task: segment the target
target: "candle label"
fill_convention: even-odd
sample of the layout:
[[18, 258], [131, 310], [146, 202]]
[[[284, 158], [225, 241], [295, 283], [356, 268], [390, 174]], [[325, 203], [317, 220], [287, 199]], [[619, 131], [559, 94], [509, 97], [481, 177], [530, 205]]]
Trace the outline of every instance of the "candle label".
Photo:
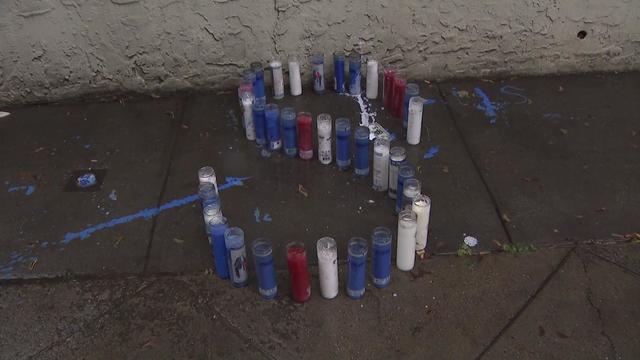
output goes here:
[[242, 284], [246, 283], [248, 277], [247, 270], [247, 264], [245, 248], [244, 246], [238, 249], [229, 249], [229, 260], [231, 277], [231, 281], [235, 284]]
[[326, 134], [318, 134], [318, 153], [319, 161], [323, 164], [330, 164], [332, 161], [331, 140], [331, 136]]
[[386, 146], [374, 146], [373, 175], [373, 187], [378, 191], [383, 191], [388, 189], [388, 183], [389, 177], [388, 173], [389, 169], [389, 148]]
[[313, 64], [312, 69], [313, 76], [314, 82], [314, 90], [317, 92], [321, 92], [325, 90], [324, 75], [324, 68], [323, 64]]

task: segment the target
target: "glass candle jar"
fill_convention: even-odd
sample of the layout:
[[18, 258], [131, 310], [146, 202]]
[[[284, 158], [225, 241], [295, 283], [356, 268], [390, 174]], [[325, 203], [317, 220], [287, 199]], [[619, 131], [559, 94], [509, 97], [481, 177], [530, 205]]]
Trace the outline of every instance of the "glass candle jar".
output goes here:
[[268, 146], [269, 150], [274, 151], [281, 149], [282, 143], [280, 132], [280, 121], [279, 117], [280, 113], [278, 105], [270, 103], [266, 105], [265, 110], [265, 119], [267, 128], [267, 132]]
[[212, 204], [219, 206], [219, 197], [214, 185], [211, 183], [204, 183], [199, 186], [198, 195], [202, 202], [203, 210], [207, 206]]
[[360, 54], [354, 53], [349, 56], [349, 93], [352, 95], [361, 95], [361, 58]]
[[349, 119], [345, 118], [339, 118], [335, 120], [336, 138], [336, 161], [337, 165], [340, 170], [346, 170], [350, 167], [351, 163], [351, 128]]
[[395, 118], [402, 119], [402, 113], [406, 83], [406, 80], [403, 79], [396, 76], [394, 80], [392, 100], [391, 109], [392, 107], [392, 114]]
[[298, 59], [296, 55], [290, 55], [288, 61], [289, 73], [290, 91], [292, 96], [298, 96], [302, 94], [302, 88], [300, 68], [300, 64]]
[[320, 288], [322, 296], [327, 299], [332, 299], [336, 297], [339, 291], [338, 269], [337, 258], [337, 245], [335, 240], [330, 237], [323, 237], [317, 241], [317, 252], [319, 272]]
[[389, 189], [388, 194], [392, 199], [396, 199], [397, 181], [398, 169], [400, 164], [406, 160], [406, 152], [404, 148], [400, 147], [392, 147], [389, 152], [390, 156], [389, 169]]
[[391, 229], [383, 226], [377, 226], [371, 234], [371, 253], [372, 257], [371, 262], [371, 280], [376, 288], [382, 288], [387, 287], [391, 281]]
[[398, 234], [396, 260], [397, 268], [403, 271], [409, 271], [413, 269], [415, 260], [415, 245], [417, 222], [416, 214], [410, 209], [402, 210], [398, 217]]
[[[210, 228], [209, 224], [214, 218], [221, 217], [222, 215], [219, 203], [213, 203], [208, 205], [203, 208], [203, 216], [205, 228], [207, 234], [210, 234]], [[209, 239], [209, 242], [211, 242], [211, 239]]]
[[358, 237], [350, 239], [347, 246], [348, 248], [348, 268], [347, 295], [353, 299], [358, 299], [362, 298], [365, 292], [366, 282], [366, 272], [367, 246], [367, 242], [364, 238]]
[[418, 195], [414, 200], [412, 206], [412, 211], [416, 213], [417, 219], [416, 242], [416, 253], [421, 256], [425, 253], [427, 242], [431, 203], [431, 199], [425, 195]]
[[376, 191], [388, 191], [389, 173], [390, 142], [387, 136], [379, 136], [374, 140], [373, 161], [373, 189]]
[[334, 72], [334, 90], [339, 94], [345, 93], [345, 80], [344, 76], [345, 68], [345, 55], [343, 51], [338, 51], [333, 54]]
[[311, 57], [311, 61], [313, 81], [313, 86], [315, 94], [324, 94], [325, 90], [324, 60], [324, 55], [320, 53], [318, 54], [313, 54]]
[[208, 166], [204, 166], [199, 169], [198, 172], [199, 184], [208, 183], [209, 183], [213, 184], [217, 192], [217, 180], [214, 169], [212, 167]]
[[291, 289], [291, 296], [294, 301], [300, 303], [306, 302], [310, 297], [311, 293], [310, 282], [310, 278], [308, 268], [306, 251], [304, 245], [305, 244], [295, 242], [287, 244], [287, 263], [290, 275]]
[[274, 99], [280, 99], [284, 98], [284, 82], [282, 66], [282, 62], [278, 60], [272, 60], [269, 65], [272, 73], [273, 90], [274, 94]]
[[272, 246], [269, 240], [262, 238], [257, 238], [252, 244], [252, 250], [258, 283], [259, 294], [265, 299], [273, 299], [277, 294], [278, 289], [277, 285]]
[[321, 163], [326, 165], [332, 163], [332, 143], [331, 139], [332, 129], [332, 120], [330, 115], [324, 113], [318, 115], [317, 120], [318, 151], [318, 158]]
[[367, 61], [366, 84], [366, 97], [369, 99], [376, 99], [378, 96], [378, 62], [372, 58]]
[[225, 242], [225, 233], [228, 227], [227, 224], [226, 219], [223, 218], [221, 223], [210, 223], [211, 230], [210, 230], [212, 239], [211, 243], [216, 275], [222, 279], [229, 279], [229, 265], [228, 254]]
[[312, 159], [313, 155], [312, 127], [312, 118], [310, 113], [306, 112], [299, 112], [297, 116], [298, 150], [300, 158], [304, 160], [308, 160]]
[[419, 145], [421, 137], [422, 121], [424, 98], [417, 96], [410, 98], [408, 109], [408, 118], [407, 139], [407, 143], [411, 145]]
[[264, 78], [264, 72], [263, 65], [259, 62], [252, 62], [250, 65], [251, 69], [255, 75], [253, 86], [254, 95], [256, 99], [263, 99], [266, 103], [266, 96]]
[[419, 88], [418, 84], [414, 83], [407, 83], [405, 89], [403, 104], [403, 113], [402, 111], [403, 127], [406, 129], [408, 125], [409, 103], [410, 99], [415, 96], [419, 96]]
[[255, 98], [252, 92], [248, 93], [244, 93], [242, 98], [243, 120], [243, 127], [244, 127], [247, 140], [253, 141], [256, 139], [254, 123], [253, 116], [253, 105]]
[[396, 202], [395, 213], [398, 214], [402, 208], [403, 204], [404, 204], [403, 199], [403, 189], [405, 180], [415, 177], [415, 172], [414, 168], [409, 164], [405, 163], [399, 166], [398, 172], [398, 176], [396, 196]]
[[225, 239], [225, 243], [228, 255], [228, 261], [230, 281], [234, 287], [243, 287], [247, 285], [248, 281], [247, 261], [243, 230], [238, 227], [231, 227], [226, 230], [224, 235]]
[[383, 72], [383, 106], [391, 112], [394, 84], [396, 74], [396, 70], [390, 66], [385, 66]]
[[421, 184], [419, 180], [415, 178], [411, 178], [404, 181], [403, 190], [403, 200], [402, 209], [410, 208], [411, 210], [414, 199], [420, 194], [421, 190]]
[[256, 141], [257, 145], [265, 146], [267, 142], [265, 111], [266, 103], [264, 98], [255, 98], [253, 105], [253, 118]]
[[356, 148], [355, 159], [355, 173], [361, 176], [365, 176], [369, 174], [369, 162], [370, 142], [369, 138], [370, 132], [368, 128], [363, 126], [358, 126], [355, 131], [354, 135]]
[[295, 157], [297, 154], [297, 135], [296, 118], [296, 114], [294, 109], [290, 107], [284, 107], [281, 112], [281, 117], [283, 133], [283, 145], [285, 154], [290, 157]]

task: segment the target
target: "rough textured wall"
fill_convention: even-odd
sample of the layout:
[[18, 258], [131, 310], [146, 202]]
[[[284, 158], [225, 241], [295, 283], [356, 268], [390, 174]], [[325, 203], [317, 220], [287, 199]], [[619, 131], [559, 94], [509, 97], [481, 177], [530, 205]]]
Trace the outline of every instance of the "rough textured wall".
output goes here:
[[[315, 50], [322, 50], [328, 54], [338, 49], [374, 54], [384, 62], [394, 62], [414, 77], [437, 78], [506, 74], [525, 74], [640, 69], [640, 0], [276, 0], [1, 0], [0, 5], [0, 103], [51, 100], [93, 92], [114, 91], [168, 91], [187, 88], [227, 88], [234, 84], [242, 69], [255, 59], [266, 61], [273, 56], [284, 58], [290, 52], [306, 55]], [[586, 31], [584, 40], [577, 37], [578, 31]]]

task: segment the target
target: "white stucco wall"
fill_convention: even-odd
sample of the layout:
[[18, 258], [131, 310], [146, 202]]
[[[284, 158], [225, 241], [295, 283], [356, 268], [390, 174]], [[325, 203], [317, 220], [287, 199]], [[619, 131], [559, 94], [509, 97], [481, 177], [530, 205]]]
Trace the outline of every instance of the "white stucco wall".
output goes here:
[[[295, 52], [305, 56], [318, 49], [328, 54], [338, 49], [349, 51], [353, 49], [377, 56], [383, 63], [394, 62], [413, 77], [436, 78], [514, 74], [537, 74], [640, 69], [640, 0], [312, 0], [1, 0], [0, 5], [0, 104], [53, 100], [95, 92], [118, 91], [168, 91], [187, 88], [228, 88], [235, 84], [239, 74], [252, 60], [266, 61], [275, 55], [284, 59], [288, 53]], [[582, 30], [588, 35], [578, 40], [577, 33]]]

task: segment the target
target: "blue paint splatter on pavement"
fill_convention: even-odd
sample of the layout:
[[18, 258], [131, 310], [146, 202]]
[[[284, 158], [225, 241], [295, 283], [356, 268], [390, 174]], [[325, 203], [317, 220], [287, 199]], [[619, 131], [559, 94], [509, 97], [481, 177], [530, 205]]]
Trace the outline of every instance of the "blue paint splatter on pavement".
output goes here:
[[110, 200], [115, 201], [117, 201], [118, 198], [117, 193], [115, 189], [113, 189], [108, 196]]
[[254, 211], [254, 214], [255, 220], [258, 224], [259, 223], [261, 222], [260, 212], [259, 208], [256, 207]]
[[24, 190], [24, 194], [28, 196], [32, 195], [35, 191], [36, 190], [36, 186], [34, 185], [28, 185], [24, 186], [20, 186], [10, 187], [8, 190], [8, 192], [15, 192]]
[[543, 114], [543, 116], [544, 118], [550, 120], [554, 119], [558, 119], [562, 118], [561, 114], [557, 113], [547, 113]]
[[490, 99], [486, 93], [479, 87], [474, 87], [474, 94], [482, 100], [475, 106], [479, 110], [484, 111], [486, 117], [488, 117], [491, 124], [495, 124], [497, 119], [497, 114], [495, 105]]
[[438, 153], [440, 149], [440, 147], [436, 145], [437, 146], [433, 146], [426, 151], [423, 157], [425, 159], [431, 159], [435, 157]]
[[424, 100], [423, 103], [424, 106], [429, 105], [435, 104], [436, 102], [436, 100], [428, 98]]
[[92, 186], [96, 184], [96, 178], [95, 174], [91, 173], [85, 173], [77, 178], [76, 181], [77, 185], [82, 188], [86, 188]]
[[515, 96], [521, 99], [520, 100], [520, 101], [513, 103], [514, 104], [518, 105], [523, 104], [527, 104], [532, 102], [530, 99], [521, 93], [525, 91], [525, 89], [519, 88], [510, 85], [506, 85], [502, 87], [501, 86], [500, 91], [502, 94]]
[[265, 214], [263, 217], [263, 221], [269, 223], [272, 221], [272, 218], [270, 214]]

